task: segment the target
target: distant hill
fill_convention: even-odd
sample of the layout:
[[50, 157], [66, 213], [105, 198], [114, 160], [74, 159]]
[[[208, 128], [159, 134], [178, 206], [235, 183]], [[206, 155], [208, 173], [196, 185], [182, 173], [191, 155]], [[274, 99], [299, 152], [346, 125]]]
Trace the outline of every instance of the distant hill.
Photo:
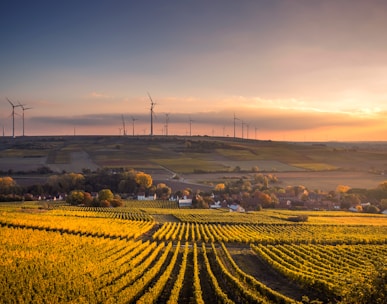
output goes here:
[[86, 170], [94, 171], [100, 168], [131, 168], [153, 174], [157, 180], [170, 179], [177, 175], [206, 174], [208, 180], [208, 174], [238, 174], [260, 172], [270, 172], [278, 174], [293, 173], [299, 177], [310, 173], [351, 172], [358, 174], [372, 174], [377, 177], [375, 182], [383, 178], [383, 174], [387, 171], [387, 142], [361, 142], [356, 143], [322, 142], [318, 143], [312, 142], [301, 143], [295, 142], [280, 142], [253, 140], [224, 137], [195, 136], [189, 137], [175, 136], [45, 136], [39, 137], [0, 138], [0, 171], [4, 174], [8, 172], [12, 173], [33, 171], [43, 166], [50, 168], [53, 172], [82, 172]]

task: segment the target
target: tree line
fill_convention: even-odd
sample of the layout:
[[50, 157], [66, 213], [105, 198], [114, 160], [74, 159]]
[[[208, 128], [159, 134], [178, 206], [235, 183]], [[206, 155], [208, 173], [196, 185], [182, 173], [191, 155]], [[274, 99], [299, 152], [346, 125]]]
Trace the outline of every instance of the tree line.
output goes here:
[[[210, 191], [203, 192], [199, 190], [194, 193], [190, 188], [173, 192], [171, 188], [164, 183], [154, 184], [152, 176], [146, 173], [132, 169], [113, 170], [106, 168], [93, 172], [86, 170], [82, 173], [66, 173], [49, 175], [45, 183], [23, 187], [19, 185], [9, 176], [0, 177], [0, 201], [34, 200], [38, 197], [45, 198], [62, 197], [71, 195], [69, 199], [72, 204], [80, 203], [89, 206], [119, 205], [120, 198], [136, 198], [139, 193], [145, 196], [155, 195], [157, 199], [168, 200], [172, 195], [176, 197], [191, 196], [194, 208], [207, 208], [215, 202], [220, 201], [226, 206], [233, 203], [239, 204], [247, 210], [259, 210], [263, 208], [275, 208], [279, 206], [281, 197], [292, 197], [292, 208], [302, 208], [303, 204], [317, 197], [332, 201], [342, 209], [347, 209], [354, 207], [363, 212], [376, 213], [387, 209], [387, 180], [372, 189], [353, 189], [344, 185], [338, 185], [336, 189], [326, 193], [316, 190], [310, 190], [302, 185], [281, 187], [277, 177], [272, 174], [259, 173], [259, 169], [254, 170], [254, 174], [234, 179], [227, 179], [214, 185]], [[361, 202], [369, 202], [368, 206], [362, 206]]]

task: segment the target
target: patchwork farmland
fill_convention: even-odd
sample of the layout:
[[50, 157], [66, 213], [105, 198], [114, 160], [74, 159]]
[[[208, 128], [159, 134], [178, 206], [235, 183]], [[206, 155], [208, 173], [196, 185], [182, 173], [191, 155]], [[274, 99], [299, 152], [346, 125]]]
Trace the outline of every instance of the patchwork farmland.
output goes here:
[[[215, 210], [179, 209], [174, 201], [140, 201], [124, 200], [122, 207], [113, 208], [74, 206], [58, 201], [0, 203], [0, 295], [2, 303], [341, 303], [371, 303], [383, 303], [382, 293], [386, 275], [385, 257], [387, 253], [387, 217], [382, 214], [353, 213], [341, 211], [300, 211], [268, 209], [243, 213], [231, 212], [226, 207]], [[311, 189], [333, 190], [339, 183], [356, 188], [372, 188], [385, 180], [387, 153], [385, 143], [295, 143], [259, 141], [243, 141], [224, 138], [191, 137], [187, 138], [149, 137], [78, 137], [56, 137], [0, 139], [0, 172], [26, 184], [44, 180], [52, 173], [95, 171], [101, 169], [117, 170], [131, 168], [149, 173], [158, 182], [175, 182], [176, 186], [204, 188], [223, 180], [236, 179], [258, 173], [275, 174], [281, 187], [301, 184]], [[307, 222], [293, 222], [295, 218], [308, 218]]]
[[[232, 177], [241, 174], [250, 174], [255, 167], [259, 172], [275, 173], [285, 185], [296, 185], [301, 184], [311, 189], [333, 190], [338, 184], [344, 184], [352, 187], [371, 188], [383, 181], [387, 170], [387, 148], [385, 143], [295, 143], [260, 141], [243, 141], [226, 138], [191, 137], [173, 137], [75, 136], [77, 137], [31, 137], [11, 139], [7, 138], [0, 139], [0, 172], [10, 172], [15, 175], [19, 172], [33, 172], [44, 166], [55, 172], [81, 172], [86, 169], [93, 171], [99, 168], [131, 168], [153, 174], [156, 180], [170, 179], [174, 174], [184, 177], [185, 181], [197, 184], [203, 184], [226, 177]], [[22, 182], [28, 182], [24, 173]], [[36, 178], [36, 174], [29, 175]]]

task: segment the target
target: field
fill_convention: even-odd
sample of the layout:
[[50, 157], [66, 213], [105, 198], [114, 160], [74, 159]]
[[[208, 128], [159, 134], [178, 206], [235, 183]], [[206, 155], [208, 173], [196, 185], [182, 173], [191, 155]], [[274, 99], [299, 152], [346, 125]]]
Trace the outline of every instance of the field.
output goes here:
[[100, 168], [131, 168], [152, 174], [157, 181], [164, 182], [176, 174], [187, 184], [206, 184], [234, 176], [240, 177], [240, 174], [252, 174], [252, 168], [258, 168], [259, 172], [270, 172], [278, 176], [284, 185], [303, 185], [310, 189], [333, 190], [340, 184], [347, 185], [353, 188], [373, 188], [385, 180], [385, 172], [387, 172], [387, 144], [383, 142], [367, 143], [296, 143], [244, 140], [228, 138], [194, 137], [104, 136], [70, 136], [66, 137], [38, 137], [0, 138], [0, 171], [13, 177], [24, 184], [30, 184], [43, 177], [32, 172], [44, 166], [55, 172], [82, 172], [85, 168], [94, 171]]
[[[275, 210], [246, 213], [231, 213], [226, 210], [196, 210], [178, 209], [174, 203], [158, 201], [126, 201], [125, 206], [118, 208], [75, 207], [56, 202], [4, 203], [0, 204], [0, 296], [2, 303], [241, 303], [298, 303], [319, 299], [320, 303], [338, 303], [359, 287], [359, 282], [366, 282], [368, 276], [384, 265], [387, 252], [387, 217], [382, 215], [353, 214], [348, 212], [306, 211], [296, 213], [288, 210]], [[304, 223], [292, 223], [288, 218], [296, 215], [307, 215], [310, 219]]]

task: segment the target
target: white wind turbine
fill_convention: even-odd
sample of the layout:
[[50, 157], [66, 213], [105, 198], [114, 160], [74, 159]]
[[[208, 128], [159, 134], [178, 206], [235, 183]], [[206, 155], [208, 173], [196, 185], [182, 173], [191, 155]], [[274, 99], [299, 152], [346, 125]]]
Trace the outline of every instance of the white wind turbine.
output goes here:
[[153, 126], [154, 110], [154, 106], [156, 105], [155, 101], [154, 103], [149, 93], [148, 94], [149, 98], [151, 102], [150, 114], [151, 116], [151, 124], [150, 129], [151, 127], [150, 134], [152, 137], [153, 135]]
[[139, 119], [137, 119], [132, 116], [131, 118], [132, 120], [132, 133], [133, 137], [135, 133], [135, 121], [137, 120]]
[[126, 136], [127, 134], [125, 123], [124, 115], [122, 113], [121, 117], [122, 115], [122, 119], [123, 131], [123, 135]]
[[189, 130], [190, 138], [192, 135], [192, 131], [191, 133], [192, 129], [192, 122], [194, 122], [191, 118], [190, 116], [189, 119], [189, 126], [190, 130], [189, 128], [190, 132]]
[[6, 98], [8, 102], [9, 102], [12, 107], [12, 137], [15, 138], [15, 109], [16, 107], [20, 107], [20, 105], [16, 105], [11, 102], [8, 98]]
[[25, 134], [25, 113], [24, 115], [25, 110], [33, 109], [30, 107], [26, 107], [19, 102], [19, 105], [22, 109], [22, 135], [24, 138]]

